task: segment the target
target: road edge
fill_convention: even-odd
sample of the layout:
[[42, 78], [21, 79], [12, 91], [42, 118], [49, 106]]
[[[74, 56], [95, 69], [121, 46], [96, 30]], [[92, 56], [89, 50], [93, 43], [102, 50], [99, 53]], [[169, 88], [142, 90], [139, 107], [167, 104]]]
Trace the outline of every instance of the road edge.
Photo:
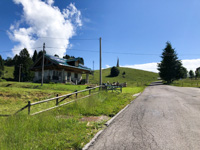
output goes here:
[[[101, 130], [98, 132], [97, 133], [90, 141], [90, 142], [85, 145], [82, 149], [83, 150], [88, 150], [89, 147], [93, 145], [93, 144], [100, 135], [106, 128], [102, 129], [104, 130]], [[113, 117], [104, 124], [107, 128], [113, 121], [116, 117], [120, 115], [123, 111], [129, 107], [129, 106], [134, 100], [130, 102], [131, 103], [127, 105], [121, 110]], [[137, 98], [137, 97], [141, 95], [141, 92], [133, 95], [133, 96]]]

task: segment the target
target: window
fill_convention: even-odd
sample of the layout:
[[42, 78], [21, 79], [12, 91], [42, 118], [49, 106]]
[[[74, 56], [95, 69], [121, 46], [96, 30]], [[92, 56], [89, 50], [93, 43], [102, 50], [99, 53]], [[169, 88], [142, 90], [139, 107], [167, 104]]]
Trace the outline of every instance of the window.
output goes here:
[[75, 74], [75, 78], [78, 78], [78, 74], [76, 72]]

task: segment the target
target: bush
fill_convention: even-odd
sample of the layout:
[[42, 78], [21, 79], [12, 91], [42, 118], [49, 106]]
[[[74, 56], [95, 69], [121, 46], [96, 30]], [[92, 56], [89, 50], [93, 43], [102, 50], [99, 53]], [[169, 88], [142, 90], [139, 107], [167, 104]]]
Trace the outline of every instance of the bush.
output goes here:
[[112, 67], [111, 70], [110, 75], [111, 77], [115, 77], [119, 75], [120, 72], [118, 68], [116, 67]]

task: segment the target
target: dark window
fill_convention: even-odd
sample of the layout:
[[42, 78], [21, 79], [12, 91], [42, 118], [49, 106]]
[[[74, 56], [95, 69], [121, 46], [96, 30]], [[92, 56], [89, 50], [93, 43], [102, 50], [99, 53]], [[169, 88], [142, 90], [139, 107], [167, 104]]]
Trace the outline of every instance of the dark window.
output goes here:
[[75, 74], [75, 78], [78, 78], [78, 74], [76, 72]]

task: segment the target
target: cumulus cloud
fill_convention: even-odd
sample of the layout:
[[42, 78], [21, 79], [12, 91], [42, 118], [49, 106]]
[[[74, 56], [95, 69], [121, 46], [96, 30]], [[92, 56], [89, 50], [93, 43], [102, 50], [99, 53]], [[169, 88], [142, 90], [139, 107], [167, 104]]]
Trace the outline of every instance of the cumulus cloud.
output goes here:
[[[157, 63], [155, 62], [151, 63], [142, 64], [130, 65], [125, 65], [121, 67], [125, 67], [139, 69], [153, 72], [158, 72], [157, 67]], [[182, 63], [185, 68], [187, 68], [188, 71], [191, 70], [195, 71], [196, 69], [196, 68], [200, 67], [200, 59], [190, 59], [186, 60], [182, 60]]]
[[110, 68], [111, 66], [110, 65], [106, 65], [106, 68]]
[[[58, 7], [54, 6], [54, 0], [44, 0], [46, 1], [38, 0], [13, 0], [15, 4], [21, 4], [23, 8], [23, 13], [21, 19], [15, 23], [10, 26], [10, 30], [8, 32], [10, 39], [18, 43], [18, 44], [13, 47], [13, 52], [14, 54], [19, 53], [14, 50], [19, 50], [25, 47], [27, 48], [32, 56], [34, 49], [41, 50], [44, 43], [45, 42], [47, 48], [45, 49], [47, 53], [52, 55], [57, 54], [62, 57], [65, 54], [66, 50], [70, 46], [69, 39], [73, 37], [76, 33], [76, 28], [82, 26], [81, 16], [81, 12], [74, 6], [76, 5], [72, 3], [61, 11]], [[56, 47], [53, 50], [52, 47]], [[41, 48], [36, 48], [40, 46]]]

